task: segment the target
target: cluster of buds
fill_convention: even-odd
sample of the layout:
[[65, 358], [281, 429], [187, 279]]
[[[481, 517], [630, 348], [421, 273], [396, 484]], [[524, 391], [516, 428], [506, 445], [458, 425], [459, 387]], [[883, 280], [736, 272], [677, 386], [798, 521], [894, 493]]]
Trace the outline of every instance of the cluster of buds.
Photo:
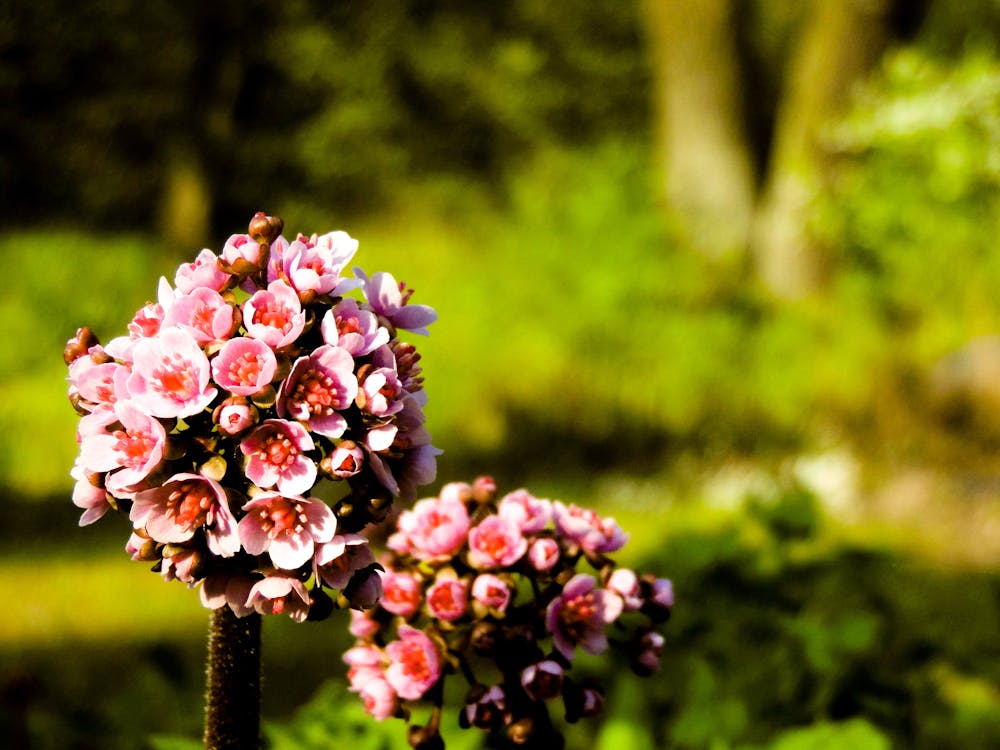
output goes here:
[[657, 671], [664, 640], [656, 628], [668, 620], [673, 604], [672, 582], [617, 567], [608, 555], [622, 548], [628, 538], [615, 521], [591, 510], [538, 498], [521, 488], [498, 499], [494, 481], [484, 476], [471, 483], [446, 484], [438, 497], [421, 500], [398, 516], [381, 571], [383, 595], [376, 608], [352, 612], [351, 631], [358, 641], [344, 656], [352, 689], [361, 697], [368, 712], [378, 719], [410, 716], [408, 702], [424, 700], [434, 704], [428, 724], [410, 726], [410, 745], [421, 750], [444, 747], [439, 731], [445, 677], [452, 673], [466, 680], [468, 691], [458, 719], [461, 726], [484, 729], [523, 747], [560, 747], [561, 737], [550, 717], [549, 706], [560, 698], [567, 722], [599, 713], [604, 705], [600, 686], [569, 674], [578, 650], [599, 655], [612, 646], [624, 650], [635, 673], [645, 676]]
[[251, 220], [248, 233], [230, 236], [219, 255], [207, 249], [177, 270], [173, 287], [161, 278], [156, 301], [137, 311], [125, 335], [101, 345], [90, 329], [81, 328], [65, 349], [71, 402], [80, 415], [73, 502], [83, 510], [80, 525], [93, 523], [111, 509], [128, 515], [134, 529], [126, 548], [135, 560], [150, 561], [165, 578], [201, 586], [202, 601], [212, 609], [227, 605], [237, 614], [285, 612], [295, 619], [323, 618], [334, 605], [325, 588], [336, 589], [351, 606], [367, 606], [379, 596], [378, 569], [361, 529], [386, 518], [394, 498], [413, 499], [417, 486], [434, 481], [437, 453], [424, 426], [424, 394], [417, 350], [397, 337], [402, 329], [424, 335], [437, 314], [428, 306], [409, 303], [412, 292], [387, 273], [344, 272], [359, 244], [343, 231], [285, 240], [282, 220], [259, 213]]

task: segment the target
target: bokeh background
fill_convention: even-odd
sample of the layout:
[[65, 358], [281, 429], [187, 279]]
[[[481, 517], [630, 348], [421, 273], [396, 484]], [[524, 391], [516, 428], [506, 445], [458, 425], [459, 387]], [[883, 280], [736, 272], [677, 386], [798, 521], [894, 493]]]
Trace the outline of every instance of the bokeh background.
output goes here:
[[[403, 278], [441, 316], [420, 342], [441, 482], [490, 473], [506, 488], [597, 506], [633, 531], [623, 561], [674, 578], [678, 601], [660, 674], [641, 683], [612, 659], [584, 665], [608, 680], [609, 718], [569, 730], [570, 747], [794, 750], [808, 748], [994, 748], [1000, 746], [1000, 190], [1000, 7], [998, 0], [512, 0], [502, 3], [425, 0], [322, 1], [8, 0], [0, 4], [0, 307], [5, 333], [0, 357], [0, 729], [6, 748], [182, 750], [198, 746], [206, 614], [195, 595], [127, 560], [125, 518], [77, 529], [68, 473], [77, 447], [59, 350], [81, 324], [111, 339], [155, 292], [156, 279], [206, 246], [216, 250], [259, 209], [284, 217], [288, 234], [344, 228], [361, 241], [358, 264]], [[404, 723], [370, 724], [343, 687], [344, 618], [299, 626], [270, 617], [265, 630], [265, 711], [271, 748], [406, 748]], [[483, 738], [453, 728], [445, 727], [450, 747], [475, 747]]]

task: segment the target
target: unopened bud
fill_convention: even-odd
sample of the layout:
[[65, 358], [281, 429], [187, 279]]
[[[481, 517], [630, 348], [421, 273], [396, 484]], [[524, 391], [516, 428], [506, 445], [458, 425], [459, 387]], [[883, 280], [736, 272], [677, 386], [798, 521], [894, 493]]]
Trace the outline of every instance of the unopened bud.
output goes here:
[[326, 619], [331, 615], [334, 608], [334, 602], [326, 592], [317, 586], [310, 593], [311, 601], [307, 617], [308, 621], [321, 621]]
[[381, 565], [375, 563], [363, 569], [356, 571], [343, 591], [352, 609], [365, 610], [373, 608], [378, 602], [382, 595], [381, 578], [377, 572], [383, 569]]
[[438, 731], [430, 727], [418, 726], [414, 725], [409, 727], [407, 736], [408, 742], [414, 750], [445, 750], [445, 745], [443, 740]]
[[64, 349], [63, 355], [65, 364], [70, 365], [78, 358], [85, 355], [93, 346], [97, 346], [99, 342], [95, 334], [87, 327], [82, 327], [77, 330], [76, 336], [68, 341]]
[[533, 736], [535, 727], [534, 722], [530, 717], [525, 717], [511, 724], [507, 729], [507, 736], [514, 745], [522, 745], [528, 742]]
[[279, 217], [268, 216], [263, 212], [257, 212], [251, 220], [248, 229], [248, 234], [252, 239], [260, 244], [270, 246], [280, 235], [284, 227], [283, 220]]
[[482, 504], [489, 502], [495, 498], [497, 486], [495, 481], [492, 477], [486, 476], [480, 476], [473, 481], [472, 486], [472, 497], [477, 503]]
[[502, 633], [499, 627], [494, 623], [486, 621], [479, 621], [473, 627], [469, 636], [469, 643], [474, 652], [482, 656], [492, 656], [495, 652], [498, 645], [502, 638]]

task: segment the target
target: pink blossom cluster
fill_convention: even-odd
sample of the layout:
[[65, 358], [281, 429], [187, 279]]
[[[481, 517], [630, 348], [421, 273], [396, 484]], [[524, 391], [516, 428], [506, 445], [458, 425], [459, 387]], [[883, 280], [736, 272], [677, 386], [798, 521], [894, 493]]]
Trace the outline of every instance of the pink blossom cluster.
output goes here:
[[324, 588], [338, 589], [352, 605], [368, 606], [378, 598], [381, 583], [361, 528], [385, 517], [394, 498], [413, 499], [418, 486], [434, 480], [437, 453], [424, 426], [424, 394], [417, 350], [398, 338], [401, 331], [424, 334], [437, 315], [430, 306], [410, 303], [411, 292], [389, 274], [347, 270], [359, 243], [342, 231], [285, 240], [280, 218], [254, 215], [247, 234], [231, 235], [219, 254], [206, 249], [178, 268], [172, 285], [161, 278], [156, 299], [135, 313], [126, 334], [101, 345], [89, 329], [82, 328], [65, 348], [71, 402], [80, 415], [73, 502], [83, 510], [80, 525], [93, 523], [111, 509], [127, 514], [134, 528], [127, 549], [134, 559], [152, 561], [165, 578], [201, 586], [202, 601], [209, 607], [230, 606], [237, 614], [285, 612], [296, 619], [321, 616], [332, 607]]
[[640, 575], [625, 567], [617, 567], [609, 555], [623, 547], [628, 537], [614, 520], [575, 505], [539, 498], [522, 489], [498, 497], [494, 480], [482, 476], [472, 483], [445, 484], [438, 497], [423, 499], [399, 514], [382, 563], [382, 597], [374, 609], [352, 612], [351, 632], [358, 641], [345, 655], [351, 687], [374, 718], [409, 717], [408, 703], [422, 698], [435, 705], [429, 724], [410, 728], [411, 743], [418, 748], [442, 747], [439, 729], [444, 677], [457, 672], [467, 681], [468, 692], [459, 716], [460, 725], [504, 733], [513, 743], [544, 747], [558, 734], [549, 714], [549, 704], [560, 698], [568, 721], [600, 712], [603, 702], [599, 686], [571, 676], [572, 666], [579, 653], [602, 654], [612, 646], [622, 649], [635, 673], [646, 676], [658, 670], [664, 639], [657, 627], [668, 620], [674, 601], [670, 580]]

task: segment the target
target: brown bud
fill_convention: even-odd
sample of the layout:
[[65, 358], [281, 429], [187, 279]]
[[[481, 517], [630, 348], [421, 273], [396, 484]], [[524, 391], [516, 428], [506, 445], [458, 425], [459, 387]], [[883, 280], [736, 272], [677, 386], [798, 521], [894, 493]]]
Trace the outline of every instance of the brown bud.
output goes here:
[[99, 344], [98, 339], [88, 327], [82, 327], [77, 330], [75, 338], [69, 340], [64, 349], [63, 355], [65, 364], [70, 365], [77, 359], [86, 354], [90, 348]]
[[523, 745], [531, 739], [534, 733], [534, 723], [530, 716], [519, 720], [510, 725], [507, 729], [508, 736], [512, 743], [516, 745]]
[[413, 725], [408, 728], [408, 742], [414, 750], [444, 750], [445, 746], [444, 742], [437, 730], [433, 728]]
[[268, 216], [263, 212], [257, 212], [251, 220], [248, 229], [248, 234], [252, 239], [260, 244], [269, 246], [281, 233], [284, 227], [283, 220], [279, 217]]
[[480, 621], [475, 624], [470, 633], [469, 640], [470, 645], [474, 652], [483, 656], [492, 656], [495, 652], [497, 646], [502, 637], [502, 633], [499, 627], [494, 623], [486, 621]]

